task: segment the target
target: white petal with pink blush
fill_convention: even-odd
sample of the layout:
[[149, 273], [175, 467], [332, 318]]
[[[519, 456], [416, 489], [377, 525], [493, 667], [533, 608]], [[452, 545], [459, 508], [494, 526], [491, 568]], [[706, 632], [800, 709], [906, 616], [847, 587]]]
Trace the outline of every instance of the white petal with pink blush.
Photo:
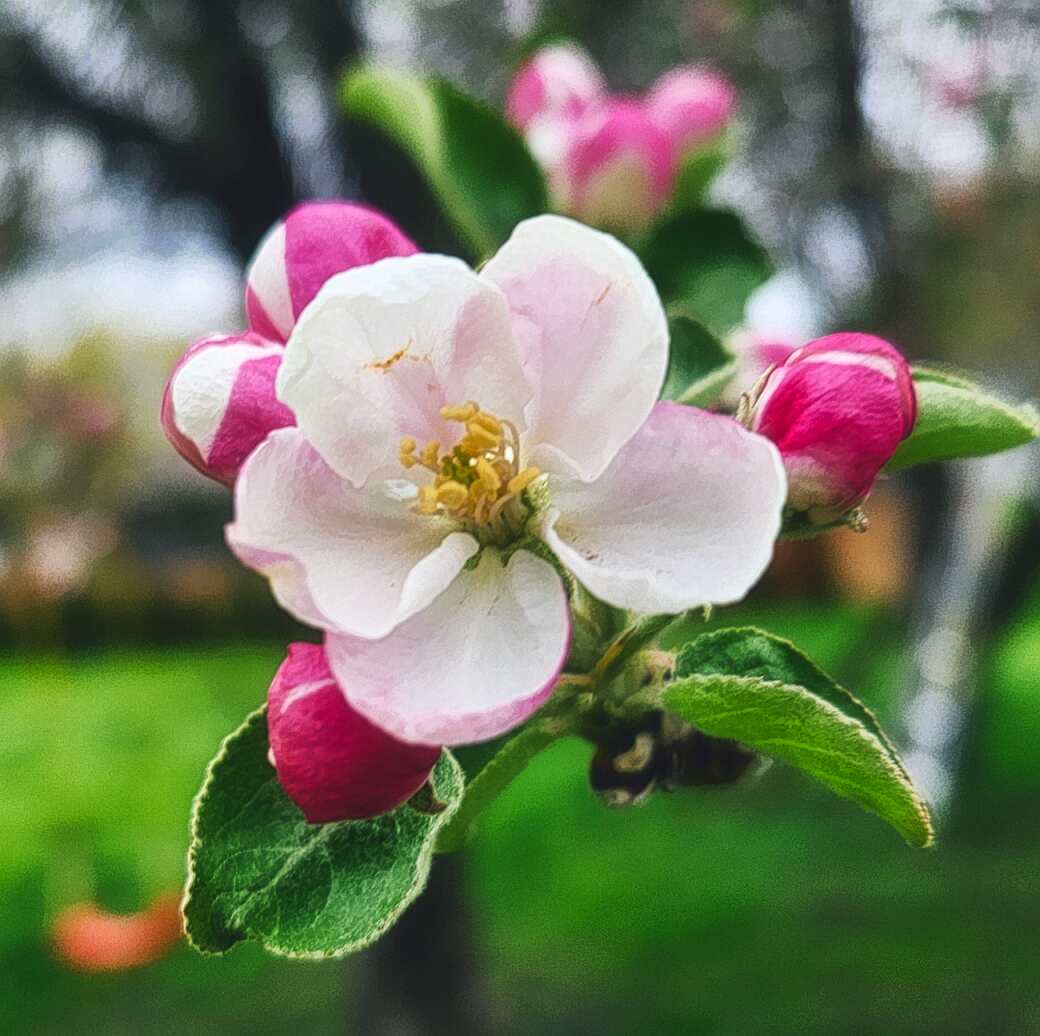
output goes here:
[[227, 536], [241, 559], [268, 577], [281, 604], [302, 620], [325, 630], [330, 664], [354, 709], [405, 742], [458, 744], [491, 738], [523, 721], [546, 700], [567, 658], [570, 623], [564, 584], [539, 536], [592, 592], [614, 606], [659, 613], [739, 599], [762, 573], [778, 531], [786, 483], [775, 447], [726, 418], [656, 402], [667, 365], [667, 326], [659, 297], [635, 256], [613, 238], [561, 217], [543, 216], [523, 223], [478, 276], [457, 260], [427, 255], [389, 259], [333, 277], [299, 316], [286, 347], [277, 389], [300, 426], [274, 433], [247, 461], [236, 484], [236, 519]]

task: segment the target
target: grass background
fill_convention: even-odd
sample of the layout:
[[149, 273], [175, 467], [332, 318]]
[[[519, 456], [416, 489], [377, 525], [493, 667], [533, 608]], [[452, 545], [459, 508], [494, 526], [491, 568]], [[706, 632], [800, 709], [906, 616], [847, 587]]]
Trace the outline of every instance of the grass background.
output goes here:
[[[979, 709], [960, 798], [934, 852], [911, 851], [881, 823], [779, 766], [738, 789], [657, 796], [644, 808], [609, 813], [591, 796], [584, 781], [589, 747], [568, 741], [543, 754], [487, 814], [468, 860], [472, 902], [498, 1030], [509, 1033], [1040, 1033], [1040, 824], [1036, 821], [1040, 792], [1040, 596], [1013, 621], [981, 664]], [[107, 653], [94, 657], [13, 659], [0, 664], [0, 917], [0, 991], [5, 1031], [40, 1033], [340, 1033], [350, 1030], [352, 996], [367, 957], [318, 965], [278, 961], [246, 945], [221, 958], [203, 958], [181, 947], [154, 966], [111, 977], [75, 974], [54, 960], [46, 939], [47, 923], [68, 902], [92, 897], [111, 910], [132, 910], [182, 881], [189, 803], [218, 741], [258, 704], [282, 652], [277, 644], [245, 644], [220, 650]], [[884, 714], [890, 713], [901, 670], [897, 618], [878, 610], [788, 605], [781, 609], [727, 610], [726, 623], [756, 622], [792, 639]]]

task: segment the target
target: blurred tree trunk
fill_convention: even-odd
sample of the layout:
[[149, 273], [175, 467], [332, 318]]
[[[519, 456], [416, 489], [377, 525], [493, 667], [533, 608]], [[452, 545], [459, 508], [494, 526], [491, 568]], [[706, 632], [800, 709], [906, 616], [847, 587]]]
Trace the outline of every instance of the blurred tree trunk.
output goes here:
[[464, 852], [435, 857], [427, 889], [380, 941], [367, 951], [356, 1011], [349, 1011], [357, 1026], [349, 1031], [362, 1036], [466, 1036], [492, 1032], [495, 1028], [488, 998], [482, 984], [472, 930]]

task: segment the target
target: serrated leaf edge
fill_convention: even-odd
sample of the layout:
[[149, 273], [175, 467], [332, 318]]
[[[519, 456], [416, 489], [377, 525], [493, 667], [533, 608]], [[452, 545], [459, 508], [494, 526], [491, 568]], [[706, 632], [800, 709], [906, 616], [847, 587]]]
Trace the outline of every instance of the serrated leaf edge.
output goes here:
[[[908, 842], [920, 848], [929, 848], [935, 844], [935, 830], [927, 802], [919, 793], [903, 767], [886, 744], [858, 720], [846, 715], [839, 709], [804, 686], [755, 677], [750, 677], [728, 674], [691, 674], [675, 680], [665, 691], [663, 699], [665, 706], [678, 712], [669, 700], [676, 684], [687, 682], [694, 684], [720, 680], [737, 680], [750, 687], [768, 687], [811, 698], [838, 719], [841, 724], [854, 728], [868, 740], [877, 744], [883, 764], [905, 789], [926, 833], [924, 842], [912, 841], [899, 831]], [[810, 773], [807, 773], [813, 780], [820, 780]], [[875, 813], [886, 823], [891, 822]], [[870, 812], [869, 807], [862, 806]]]
[[207, 766], [202, 784], [192, 801], [190, 820], [190, 839], [187, 857], [185, 886], [180, 905], [183, 932], [189, 945], [198, 952], [208, 956], [220, 956], [229, 951], [238, 942], [253, 939], [270, 952], [287, 959], [316, 961], [342, 958], [367, 947], [385, 934], [426, 887], [439, 832], [460, 807], [465, 790], [465, 779], [461, 766], [449, 750], [442, 749], [443, 756], [447, 759], [462, 791], [433, 819], [428, 834], [416, 859], [414, 881], [398, 906], [388, 914], [373, 933], [333, 950], [323, 951], [302, 951], [285, 948], [270, 940], [250, 933], [242, 933], [224, 950], [215, 950], [199, 945], [194, 939], [187, 910], [196, 878], [195, 863], [200, 807], [214, 779], [214, 770], [227, 758], [231, 742], [248, 724], [266, 714], [266, 705], [249, 714], [238, 727], [224, 738], [218, 751]]

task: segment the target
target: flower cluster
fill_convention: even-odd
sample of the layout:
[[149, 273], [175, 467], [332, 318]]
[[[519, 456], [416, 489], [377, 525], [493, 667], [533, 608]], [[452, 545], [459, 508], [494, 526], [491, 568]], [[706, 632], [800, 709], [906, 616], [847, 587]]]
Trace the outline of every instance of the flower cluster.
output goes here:
[[384, 217], [353, 204], [325, 203], [296, 208], [263, 242], [247, 277], [247, 333], [206, 339], [190, 348], [171, 376], [163, 404], [163, 427], [178, 450], [200, 470], [235, 487], [235, 516], [227, 540], [241, 560], [267, 577], [281, 606], [324, 634], [323, 645], [295, 645], [270, 690], [268, 718], [272, 758], [284, 787], [312, 821], [376, 814], [402, 803], [423, 783], [442, 746], [489, 739], [522, 722], [550, 696], [569, 655], [571, 632], [569, 595], [576, 581], [612, 607], [656, 615], [741, 599], [770, 560], [787, 491], [781, 458], [771, 442], [727, 416], [658, 401], [668, 362], [668, 328], [657, 292], [634, 254], [613, 238], [557, 215], [527, 219], [478, 274], [457, 259], [421, 253]]
[[690, 66], [673, 69], [658, 79], [644, 96], [611, 95], [600, 71], [582, 50], [573, 44], [555, 44], [541, 49], [522, 66], [511, 84], [506, 107], [507, 117], [524, 134], [533, 154], [546, 171], [555, 207], [588, 223], [623, 234], [638, 231], [659, 214], [667, 204], [683, 162], [712, 144], [731, 119], [737, 98], [733, 85], [719, 73], [706, 67]]

